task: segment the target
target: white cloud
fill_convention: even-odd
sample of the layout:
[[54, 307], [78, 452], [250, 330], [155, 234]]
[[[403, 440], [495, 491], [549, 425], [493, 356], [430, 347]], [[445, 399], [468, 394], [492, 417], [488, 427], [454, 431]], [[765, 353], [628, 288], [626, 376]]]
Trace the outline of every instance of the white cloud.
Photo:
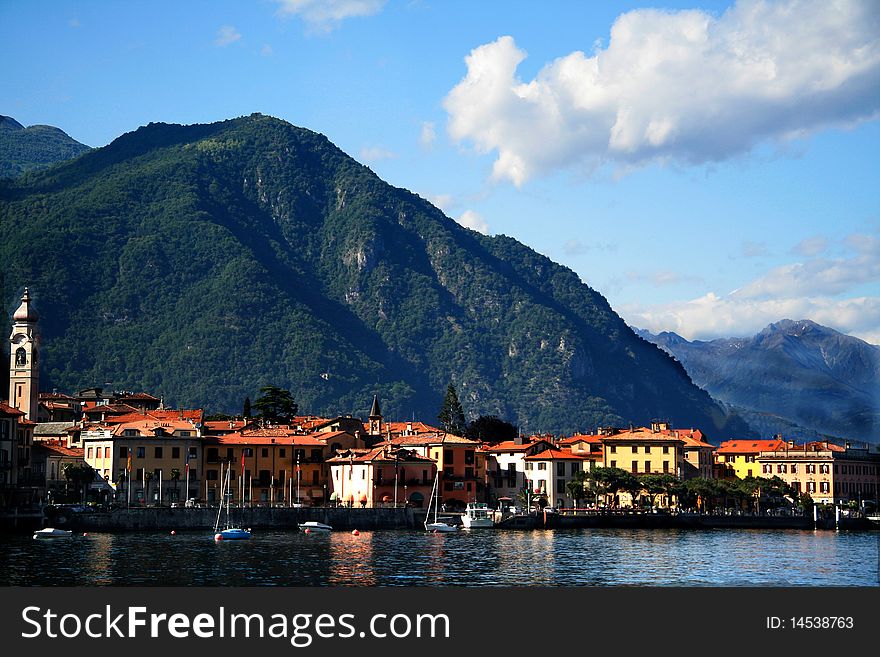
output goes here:
[[397, 154], [381, 146], [371, 146], [369, 147], [363, 147], [360, 151], [360, 159], [366, 162], [375, 162], [387, 159], [392, 159], [397, 157]]
[[283, 16], [297, 15], [309, 24], [311, 28], [323, 32], [328, 32], [336, 28], [344, 19], [373, 15], [379, 12], [385, 4], [385, 0], [275, 0], [280, 6], [277, 12]]
[[576, 238], [572, 238], [565, 241], [562, 246], [562, 252], [567, 256], [576, 256], [583, 255], [592, 250], [607, 252], [616, 252], [618, 248], [617, 243], [593, 243], [587, 244]]
[[753, 335], [769, 324], [784, 319], [808, 319], [876, 344], [880, 344], [880, 297], [860, 297], [844, 299], [820, 297], [785, 298], [761, 300], [720, 297], [711, 292], [702, 297], [689, 301], [660, 305], [645, 309], [630, 306], [621, 308], [621, 313], [629, 324], [655, 332], [673, 331], [688, 339], [711, 339], [721, 337], [743, 337]]
[[783, 296], [792, 297], [812, 295], [838, 295], [856, 286], [880, 280], [880, 239], [869, 235], [854, 235], [846, 239], [850, 248], [856, 251], [855, 255], [838, 259], [816, 258], [778, 267], [741, 288], [730, 294], [742, 299], [757, 299]]
[[809, 238], [805, 238], [792, 248], [792, 253], [808, 257], [816, 256], [824, 252], [828, 246], [828, 239], [819, 236]]
[[480, 214], [472, 210], [466, 210], [462, 215], [457, 218], [456, 221], [463, 226], [474, 230], [483, 234], [489, 234], [489, 228], [488, 224]]
[[226, 25], [219, 28], [214, 44], [219, 47], [225, 47], [241, 39], [241, 35], [234, 26]]
[[449, 133], [455, 140], [472, 142], [479, 152], [497, 153], [492, 176], [521, 185], [530, 178], [570, 166], [590, 167], [610, 161], [623, 168], [655, 162], [706, 163], [745, 153], [761, 141], [801, 136], [828, 126], [852, 124], [877, 117], [880, 105], [880, 2], [795, 0], [771, 3], [758, 0], [742, 0], [718, 18], [702, 11], [662, 11], [644, 8], [620, 15], [612, 26], [609, 46], [589, 57], [578, 50], [546, 64], [530, 82], [519, 79], [515, 73], [526, 55], [508, 35], [474, 49], [466, 58], [467, 74], [445, 97]]
[[854, 292], [861, 286], [880, 281], [880, 238], [870, 235], [851, 235], [844, 242], [853, 251], [845, 257], [835, 259], [817, 258], [777, 267], [727, 295], [720, 296], [712, 291], [695, 299], [645, 307], [632, 304], [621, 307], [621, 313], [630, 324], [654, 331], [673, 331], [690, 340], [752, 335], [768, 324], [783, 319], [809, 319], [880, 345], [880, 297], [863, 295], [843, 297]]
[[433, 146], [436, 136], [435, 126], [433, 122], [426, 121], [422, 123], [419, 142], [424, 148], [429, 149]]
[[426, 197], [428, 201], [445, 213], [447, 213], [456, 203], [456, 202], [453, 196], [449, 194], [440, 194], [436, 195], [429, 195]]
[[68, 20], [68, 24], [70, 27], [75, 29], [81, 27], [81, 23], [79, 19], [74, 17]]
[[271, 56], [274, 52], [272, 46], [269, 44], [264, 44], [260, 50], [260, 54], [265, 57]]

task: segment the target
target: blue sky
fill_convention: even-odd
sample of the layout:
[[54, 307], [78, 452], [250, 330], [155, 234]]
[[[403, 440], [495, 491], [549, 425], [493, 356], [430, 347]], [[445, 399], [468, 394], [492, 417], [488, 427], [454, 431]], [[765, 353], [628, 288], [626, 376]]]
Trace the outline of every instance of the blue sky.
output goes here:
[[702, 339], [752, 334], [774, 320], [808, 318], [880, 344], [880, 10], [877, 2], [793, 0], [774, 2], [477, 2], [426, 0], [280, 0], [176, 2], [50, 2], [0, 1], [0, 53], [5, 63], [0, 90], [0, 111], [27, 125], [54, 124], [88, 145], [98, 146], [151, 121], [203, 123], [261, 111], [322, 133], [389, 182], [424, 196], [465, 225], [492, 234], [508, 234], [574, 270], [633, 325]]

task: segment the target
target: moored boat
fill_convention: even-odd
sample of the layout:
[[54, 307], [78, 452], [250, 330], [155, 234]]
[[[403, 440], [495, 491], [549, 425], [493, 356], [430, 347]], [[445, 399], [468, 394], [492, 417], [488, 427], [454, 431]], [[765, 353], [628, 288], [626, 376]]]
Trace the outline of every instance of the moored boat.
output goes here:
[[466, 505], [465, 513], [462, 517], [462, 521], [464, 528], [468, 529], [481, 528], [491, 528], [495, 526], [494, 520], [492, 518], [491, 511], [486, 503], [471, 502]]
[[62, 538], [66, 538], [71, 537], [73, 533], [72, 530], [65, 530], [48, 527], [36, 531], [33, 535], [33, 539]]
[[299, 530], [305, 533], [320, 532], [328, 532], [332, 531], [332, 526], [316, 521], [306, 521], [298, 525]]

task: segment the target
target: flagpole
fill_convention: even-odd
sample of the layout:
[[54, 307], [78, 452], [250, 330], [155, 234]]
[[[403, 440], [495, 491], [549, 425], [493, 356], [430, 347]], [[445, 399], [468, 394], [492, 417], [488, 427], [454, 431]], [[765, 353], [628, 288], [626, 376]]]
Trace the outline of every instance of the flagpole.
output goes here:
[[270, 508], [273, 506], [274, 502], [274, 471], [273, 473], [270, 482], [270, 497], [269, 495]]
[[[288, 476], [288, 506], [291, 507], [293, 503], [292, 499], [293, 489], [293, 479]], [[287, 474], [287, 471], [284, 472]]]
[[159, 491], [158, 506], [162, 507], [162, 482], [163, 470], [159, 468]]
[[253, 478], [251, 475], [249, 478], [249, 506], [252, 507], [253, 505], [253, 501], [252, 497], [253, 493]]
[[188, 455], [187, 457], [187, 461], [185, 465], [185, 498], [184, 502], [188, 501], [189, 497], [189, 470]]

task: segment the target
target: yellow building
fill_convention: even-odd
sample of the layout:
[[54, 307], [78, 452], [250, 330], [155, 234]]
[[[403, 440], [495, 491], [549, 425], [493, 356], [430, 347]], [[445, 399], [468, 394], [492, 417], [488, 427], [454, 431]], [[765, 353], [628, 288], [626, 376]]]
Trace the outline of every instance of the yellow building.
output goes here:
[[149, 419], [118, 424], [111, 427], [93, 427], [81, 434], [81, 438], [85, 461], [114, 488], [117, 502], [146, 505], [175, 503], [198, 495], [202, 444], [199, 427], [191, 420], [170, 420], [162, 421]]
[[750, 476], [755, 477], [762, 476], [761, 468], [757, 462], [758, 456], [763, 452], [772, 452], [785, 448], [786, 442], [779, 438], [765, 440], [761, 439], [749, 440], [732, 440], [722, 442], [715, 452], [715, 464], [720, 477], [727, 478], [736, 477], [742, 479]]

